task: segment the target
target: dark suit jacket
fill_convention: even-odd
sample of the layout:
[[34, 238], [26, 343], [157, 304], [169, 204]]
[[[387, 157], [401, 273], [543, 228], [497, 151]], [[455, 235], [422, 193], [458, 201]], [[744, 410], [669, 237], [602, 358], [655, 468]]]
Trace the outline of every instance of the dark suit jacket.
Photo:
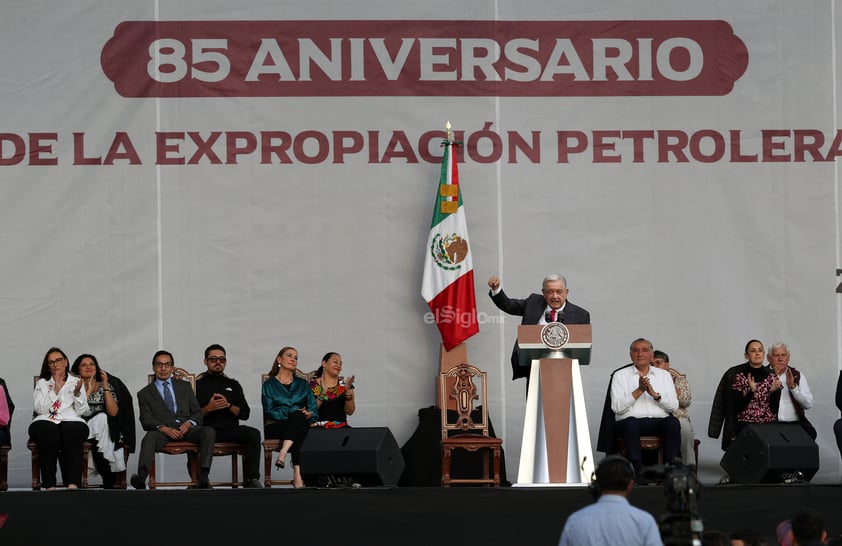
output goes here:
[[619, 371], [633, 365], [632, 362], [614, 370], [610, 375], [597, 440], [597, 451], [603, 452], [608, 455], [617, 453], [615, 428], [616, 418], [615, 414], [611, 406], [611, 387], [614, 374]]
[[133, 401], [133, 396], [123, 382], [115, 376], [109, 374], [109, 383], [114, 389], [116, 393], [118, 402], [118, 412], [116, 416], [108, 416], [108, 422], [110, 437], [115, 442], [123, 441], [130, 453], [135, 451], [136, 438], [135, 423], [135, 415]]
[[835, 398], [836, 405], [842, 415], [842, 370], [839, 375], [836, 389]]
[[145, 431], [155, 430], [160, 426], [166, 426], [177, 429], [183, 422], [190, 420], [195, 421], [197, 425], [202, 425], [203, 415], [200, 405], [193, 392], [191, 385], [186, 381], [175, 379], [171, 381], [177, 407], [177, 414], [173, 416], [153, 381], [137, 393], [139, 407], [140, 423]]
[[[546, 300], [542, 294], [534, 293], [525, 299], [515, 299], [509, 298], [502, 289], [496, 296], [491, 296], [491, 290], [489, 294], [498, 308], [508, 314], [523, 316], [521, 325], [531, 325], [538, 324], [547, 306]], [[590, 317], [589, 312], [582, 308], [573, 304], [568, 300], [564, 306], [563, 315], [558, 321], [567, 324], [590, 324]], [[520, 366], [517, 342], [515, 342], [512, 354], [511, 361], [513, 372], [513, 380], [522, 377], [529, 377], [530, 366]]]
[[[718, 385], [712, 404], [708, 428], [708, 436], [713, 439], [718, 438], [721, 430], [722, 434], [721, 446], [723, 451], [727, 450], [736, 435], [737, 415], [745, 406], [749, 398], [731, 388], [738, 373], [750, 373], [752, 367], [746, 362], [730, 368], [724, 373]], [[781, 391], [779, 389], [770, 395], [769, 405], [773, 414], [777, 415], [780, 402]], [[759, 369], [768, 375], [768, 365]]]

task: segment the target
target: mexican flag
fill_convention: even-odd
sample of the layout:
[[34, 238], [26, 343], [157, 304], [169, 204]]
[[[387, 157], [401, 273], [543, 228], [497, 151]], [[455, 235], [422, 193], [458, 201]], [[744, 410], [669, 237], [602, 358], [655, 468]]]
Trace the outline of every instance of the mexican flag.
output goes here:
[[457, 144], [449, 139], [443, 142], [444, 150], [439, 185], [432, 218], [432, 223], [426, 247], [425, 266], [421, 292], [432, 312], [432, 316], [440, 331], [444, 348], [449, 351], [479, 331], [476, 307], [473, 270], [465, 214], [459, 184], [458, 168], [452, 149]]

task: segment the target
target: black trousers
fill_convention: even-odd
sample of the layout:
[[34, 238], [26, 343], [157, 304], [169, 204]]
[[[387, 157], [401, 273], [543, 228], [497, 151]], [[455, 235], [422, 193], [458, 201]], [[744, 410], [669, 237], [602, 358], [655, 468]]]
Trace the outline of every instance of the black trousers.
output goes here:
[[642, 460], [642, 452], [640, 442], [640, 436], [663, 436], [663, 456], [665, 462], [670, 463], [676, 458], [680, 457], [680, 424], [677, 418], [670, 416], [663, 418], [639, 418], [629, 417], [615, 422], [615, 430], [618, 437], [622, 438], [627, 457], [634, 465], [639, 465]]
[[292, 440], [293, 444], [291, 450], [290, 449], [292, 465], [300, 465], [300, 448], [310, 428], [309, 419], [300, 411], [295, 411], [291, 413], [286, 421], [276, 421], [265, 426], [264, 431], [265, 439]]
[[66, 485], [81, 485], [83, 461], [83, 445], [89, 434], [87, 423], [75, 421], [65, 421], [57, 423], [41, 420], [32, 422], [29, 428], [30, 438], [37, 444], [39, 452], [39, 462], [42, 486], [46, 488], [56, 487], [57, 462], [60, 462], [63, 480]]
[[259, 479], [260, 475], [259, 468], [262, 454], [261, 437], [259, 430], [248, 426], [242, 425], [224, 429], [216, 429], [216, 442], [229, 442], [242, 443], [246, 445], [245, 467], [246, 479]]
[[111, 470], [110, 464], [103, 455], [97, 448], [97, 440], [91, 440], [91, 448], [89, 452], [89, 457], [92, 457], [96, 469], [102, 479], [102, 484], [104, 489], [113, 489], [115, 482], [115, 474]]

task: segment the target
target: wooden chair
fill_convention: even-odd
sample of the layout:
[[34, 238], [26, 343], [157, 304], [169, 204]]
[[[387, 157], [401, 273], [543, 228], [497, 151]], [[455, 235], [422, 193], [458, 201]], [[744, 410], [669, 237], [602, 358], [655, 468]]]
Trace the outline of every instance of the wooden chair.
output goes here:
[[656, 463], [660, 465], [664, 464], [663, 455], [663, 438], [659, 436], [641, 436], [640, 440], [641, 444], [641, 449], [644, 453], [647, 451], [656, 453]]
[[264, 451], [264, 485], [266, 488], [270, 488], [274, 485], [292, 485], [293, 481], [292, 479], [283, 480], [273, 479], [272, 476], [274, 453], [280, 451], [281, 447], [281, 440], [273, 439], [264, 439], [262, 443]]
[[[101, 488], [103, 484], [91, 484], [88, 480], [88, 475], [89, 469], [87, 465], [90, 452], [91, 449], [95, 449], [93, 444], [88, 441], [86, 441], [83, 447], [83, 462], [84, 466], [82, 479], [83, 483], [82, 488]], [[127, 489], [127, 470], [114, 473], [114, 489]], [[124, 467], [128, 468], [128, 461], [130, 454], [128, 445], [123, 444]]]
[[242, 443], [230, 442], [215, 442], [213, 452], [214, 457], [221, 456], [231, 456], [231, 481], [211, 482], [212, 486], [228, 486], [235, 488], [242, 486], [243, 482], [239, 477], [238, 455], [242, 463], [242, 471], [244, 479], [246, 475], [245, 461], [247, 450], [246, 445]]
[[[654, 451], [658, 454], [656, 456], [657, 464], [662, 465], [664, 464], [663, 455], [663, 438], [660, 436], [641, 436], [641, 448], [643, 452], [650, 452]], [[618, 437], [616, 441], [618, 453], [626, 457], [626, 452], [623, 439]], [[694, 452], [696, 468], [698, 468], [698, 448], [700, 444], [700, 440], [696, 439], [694, 441]]]
[[700, 440], [698, 439], [694, 439], [694, 450], [695, 464], [696, 468], [695, 471], [698, 472], [699, 455], [698, 451], [699, 451]]
[[[172, 455], [188, 454], [188, 458], [190, 465], [190, 481], [170, 481], [162, 482], [157, 480], [156, 471], [156, 462], [154, 456], [149, 469], [149, 489], [155, 490], [159, 485], [166, 486], [180, 486], [197, 487], [199, 482], [199, 462], [198, 458], [199, 446], [195, 443], [179, 440], [172, 440], [156, 452]], [[195, 393], [195, 375], [188, 372], [182, 368], [174, 367], [172, 374], [172, 379], [188, 381]], [[148, 383], [152, 383], [155, 379], [155, 374], [148, 374]]]
[[[443, 487], [448, 487], [452, 484], [476, 484], [499, 487], [501, 483], [500, 472], [502, 439], [490, 437], [487, 408], [487, 378], [486, 373], [471, 365], [463, 363], [440, 373], [440, 399], [443, 406], [441, 410], [442, 450], [442, 472], [441, 483]], [[464, 449], [472, 452], [481, 451], [488, 454], [483, 459], [483, 473], [481, 478], [452, 478], [451, 473], [451, 457], [454, 449]], [[476, 379], [480, 379], [481, 393], [477, 392]], [[489, 464], [493, 465], [493, 476], [489, 475]], [[454, 412], [448, 411], [452, 403], [456, 407]], [[476, 406], [475, 401], [481, 401], [481, 406]], [[479, 414], [479, 422], [473, 419]], [[451, 413], [455, 414], [455, 420], [450, 417]]]
[[8, 488], [8, 453], [11, 448], [11, 445], [0, 445], [0, 491], [6, 491]]

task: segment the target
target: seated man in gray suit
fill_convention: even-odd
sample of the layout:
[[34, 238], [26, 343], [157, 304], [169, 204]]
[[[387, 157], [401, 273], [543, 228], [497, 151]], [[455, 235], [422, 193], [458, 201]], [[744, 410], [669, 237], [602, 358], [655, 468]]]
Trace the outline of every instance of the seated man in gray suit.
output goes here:
[[189, 383], [181, 380], [172, 380], [174, 361], [172, 354], [167, 351], [162, 350], [155, 353], [153, 360], [153, 369], [156, 379], [137, 393], [142, 428], [147, 431], [141, 443], [137, 473], [132, 475], [130, 480], [133, 487], [137, 489], [145, 489], [150, 466], [155, 456], [156, 451], [170, 441], [186, 441], [199, 444], [200, 448], [199, 456], [200, 464], [199, 489], [210, 489], [209, 475], [213, 454], [213, 447], [215, 440], [214, 428], [201, 426], [203, 415], [201, 407]]

